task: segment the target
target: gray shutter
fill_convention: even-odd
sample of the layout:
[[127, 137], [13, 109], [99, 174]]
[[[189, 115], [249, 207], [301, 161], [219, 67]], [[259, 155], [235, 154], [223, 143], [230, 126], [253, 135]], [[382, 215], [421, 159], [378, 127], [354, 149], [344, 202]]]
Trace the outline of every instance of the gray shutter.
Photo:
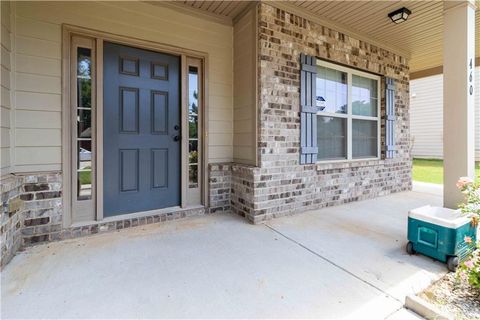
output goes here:
[[301, 54], [300, 59], [301, 68], [300, 91], [300, 104], [301, 110], [300, 114], [301, 118], [300, 127], [301, 132], [300, 147], [300, 164], [309, 164], [316, 163], [318, 150], [317, 145], [317, 118], [316, 114], [317, 110], [316, 103], [316, 75], [317, 73], [316, 58], [312, 56]]
[[385, 79], [386, 83], [385, 84], [386, 92], [385, 96], [386, 106], [386, 112], [385, 135], [385, 158], [394, 158], [396, 149], [395, 144], [395, 123], [396, 119], [395, 114], [395, 83], [394, 79], [386, 77]]

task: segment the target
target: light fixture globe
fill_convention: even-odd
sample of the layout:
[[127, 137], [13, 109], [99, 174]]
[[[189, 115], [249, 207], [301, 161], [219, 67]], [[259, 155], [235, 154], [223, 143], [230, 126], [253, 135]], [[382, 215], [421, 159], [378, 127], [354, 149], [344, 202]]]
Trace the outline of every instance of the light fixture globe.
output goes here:
[[406, 21], [411, 13], [411, 11], [405, 7], [403, 7], [399, 9], [389, 13], [388, 16], [395, 24], [398, 24], [403, 22]]

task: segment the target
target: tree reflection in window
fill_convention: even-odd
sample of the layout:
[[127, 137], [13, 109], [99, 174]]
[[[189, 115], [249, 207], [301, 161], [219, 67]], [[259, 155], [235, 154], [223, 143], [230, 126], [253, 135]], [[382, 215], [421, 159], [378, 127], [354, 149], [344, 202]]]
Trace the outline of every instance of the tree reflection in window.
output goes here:
[[77, 66], [76, 70], [77, 88], [77, 130], [76, 128], [77, 136], [77, 200], [86, 200], [91, 199], [92, 195], [92, 116], [92, 72], [91, 49], [78, 47], [77, 52]]
[[189, 100], [188, 104], [189, 108], [189, 179], [189, 188], [198, 188], [198, 175], [199, 161], [198, 152], [199, 138], [198, 134], [199, 104], [198, 72], [198, 68], [194, 66], [190, 66], [189, 69], [189, 83], [188, 81]]
[[87, 48], [78, 48], [77, 78], [78, 98], [78, 108], [91, 108], [91, 54], [91, 50]]

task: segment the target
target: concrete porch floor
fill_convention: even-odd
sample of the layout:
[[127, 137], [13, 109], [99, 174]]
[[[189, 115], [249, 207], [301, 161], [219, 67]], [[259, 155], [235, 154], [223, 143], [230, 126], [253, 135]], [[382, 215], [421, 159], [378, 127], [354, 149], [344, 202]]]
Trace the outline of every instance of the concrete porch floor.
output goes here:
[[405, 296], [444, 274], [446, 270], [444, 265], [422, 256], [408, 256], [405, 252], [407, 211], [412, 208], [427, 204], [441, 205], [441, 197], [417, 192], [408, 192], [319, 210], [271, 221], [264, 225], [250, 225], [241, 218], [230, 214], [220, 214], [140, 227], [113, 233], [37, 246], [18, 254], [1, 273], [1, 318], [201, 318], [298, 318], [411, 319], [418, 318], [402, 308]]

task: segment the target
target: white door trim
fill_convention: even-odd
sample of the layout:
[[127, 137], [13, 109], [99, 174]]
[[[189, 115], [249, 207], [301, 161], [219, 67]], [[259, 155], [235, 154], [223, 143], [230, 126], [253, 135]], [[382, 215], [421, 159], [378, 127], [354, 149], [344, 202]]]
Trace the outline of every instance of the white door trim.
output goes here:
[[[179, 56], [181, 63], [180, 72], [182, 76], [180, 93], [181, 101], [182, 134], [181, 161], [181, 208], [198, 207], [199, 205], [208, 206], [208, 188], [207, 177], [208, 141], [206, 116], [208, 115], [208, 83], [207, 72], [208, 54], [199, 51], [181, 48], [155, 42], [108, 33], [69, 25], [63, 25], [63, 41], [62, 56], [63, 60], [62, 95], [62, 158], [63, 180], [63, 227], [70, 227], [74, 222], [83, 223], [105, 221], [103, 214], [103, 160], [103, 98], [103, 45], [104, 41], [112, 42], [135, 47]], [[72, 158], [73, 148], [71, 134], [72, 128], [71, 97], [72, 93], [71, 86], [71, 41], [73, 35], [93, 39], [95, 55], [92, 60], [95, 60], [96, 90], [95, 100], [96, 104], [96, 128], [95, 137], [96, 163], [95, 186], [95, 203], [92, 209], [94, 211], [93, 220], [87, 221], [75, 221], [75, 213], [72, 206], [73, 201], [72, 186], [73, 181], [72, 176], [73, 169]], [[201, 151], [201, 167], [199, 167], [202, 186], [201, 191], [201, 204], [195, 204], [188, 201], [188, 102], [186, 98], [186, 69], [188, 59], [196, 59], [201, 62], [203, 78], [201, 80], [201, 103], [203, 107], [201, 111], [202, 124], [199, 134], [204, 139], [199, 147]], [[107, 221], [124, 220], [126, 215], [120, 215], [115, 217], [109, 217]], [[158, 210], [142, 212], [137, 212], [133, 215], [147, 215], [156, 213]], [[172, 207], [171, 211], [177, 211], [179, 207]]]

